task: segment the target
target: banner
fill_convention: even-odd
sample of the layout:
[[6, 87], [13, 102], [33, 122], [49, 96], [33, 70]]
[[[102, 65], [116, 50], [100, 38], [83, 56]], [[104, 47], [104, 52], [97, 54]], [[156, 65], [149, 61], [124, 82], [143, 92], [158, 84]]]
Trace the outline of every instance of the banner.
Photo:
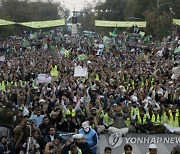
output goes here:
[[173, 24], [176, 25], [180, 25], [180, 19], [173, 19]]
[[45, 21], [40, 21], [28, 22], [18, 23], [21, 25], [33, 28], [45, 28], [59, 26], [65, 25], [65, 20], [63, 19], [59, 20], [55, 20]]
[[0, 20], [0, 26], [8, 25], [12, 25], [17, 23], [9, 21], [1, 19]]
[[146, 22], [145, 21], [141, 22], [143, 21], [133, 21], [135, 22], [131, 21], [107, 21], [99, 20], [95, 20], [95, 26], [110, 27], [117, 27], [115, 26], [120, 27], [132, 27], [134, 25], [135, 26], [142, 27], [146, 27]]
[[51, 76], [47, 74], [38, 74], [37, 81], [36, 79], [37, 83], [51, 83]]
[[83, 68], [80, 66], [76, 66], [74, 70], [74, 76], [77, 77], [84, 77], [88, 76], [88, 72], [86, 67], [84, 68]]
[[40, 21], [28, 22], [18, 23], [9, 21], [2, 19], [0, 19], [0, 26], [7, 25], [17, 24], [33, 28], [43, 28], [52, 27], [65, 25], [65, 19], [56, 20], [44, 21]]

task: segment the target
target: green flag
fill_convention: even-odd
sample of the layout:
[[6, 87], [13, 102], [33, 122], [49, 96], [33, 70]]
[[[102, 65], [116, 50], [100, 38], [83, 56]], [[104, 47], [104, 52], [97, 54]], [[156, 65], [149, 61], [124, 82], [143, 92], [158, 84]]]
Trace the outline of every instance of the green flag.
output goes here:
[[118, 35], [116, 35], [118, 27], [117, 28], [117, 24], [116, 26], [113, 31], [114, 32], [109, 32], [110, 36], [116, 37]]
[[28, 40], [24, 40], [24, 43], [23, 41], [22, 47], [26, 48], [29, 44], [29, 41]]
[[138, 33], [143, 37], [145, 34], [145, 32], [141, 31]]
[[35, 32], [34, 34], [30, 34], [30, 39], [34, 39], [38, 36], [37, 35]]
[[103, 42], [106, 49], [107, 50], [109, 50], [109, 37], [105, 36], [103, 38]]
[[83, 60], [87, 60], [88, 59], [87, 55], [83, 54], [79, 55], [78, 56], [78, 60], [83, 61]]
[[150, 36], [148, 35], [144, 38], [144, 42], [145, 44], [150, 42]]
[[65, 52], [65, 49], [63, 45], [63, 43], [60, 50], [61, 55], [62, 54], [66, 53]]
[[179, 53], [180, 51], [180, 46], [174, 50], [174, 53]]
[[53, 45], [50, 46], [51, 51], [56, 52], [57, 48], [57, 46]]

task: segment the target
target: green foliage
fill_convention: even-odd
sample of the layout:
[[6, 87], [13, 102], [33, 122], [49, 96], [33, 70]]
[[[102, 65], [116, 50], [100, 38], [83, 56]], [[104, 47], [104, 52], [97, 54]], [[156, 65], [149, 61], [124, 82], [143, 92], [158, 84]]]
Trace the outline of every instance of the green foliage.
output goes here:
[[[59, 19], [63, 17], [67, 12], [65, 12], [63, 8], [60, 4], [61, 3], [54, 3], [50, 1], [42, 2], [44, 1], [39, 1], [33, 2], [29, 0], [23, 0], [25, 1], [17, 0], [0, 0], [0, 19], [6, 19], [11, 21], [22, 22], [36, 21], [51, 20]], [[0, 35], [7, 35], [15, 33], [17, 34], [18, 33], [28, 29], [27, 27], [19, 26], [15, 25], [17, 26], [11, 26], [1, 27]]]
[[[86, 24], [87, 23], [91, 23], [90, 19], [91, 20], [97, 19], [102, 20], [110, 20], [121, 21], [125, 20], [127, 21], [134, 17], [134, 20], [139, 18], [141, 20], [146, 20], [147, 24], [145, 31], [147, 34], [152, 35], [154, 39], [155, 38], [161, 39], [165, 36], [169, 35], [171, 31], [172, 27], [172, 19], [175, 18], [179, 19], [180, 17], [180, 0], [159, 0], [159, 5], [158, 4], [158, 0], [106, 0], [105, 2], [100, 4], [95, 7], [95, 10], [99, 10], [97, 17], [92, 14], [90, 16], [86, 16], [82, 19], [86, 20]], [[96, 30], [106, 33], [113, 30], [113, 28], [102, 28], [96, 27]], [[112, 10], [112, 12], [104, 12], [107, 10]], [[102, 13], [100, 10], [103, 10]], [[87, 25], [88, 28], [88, 24]]]

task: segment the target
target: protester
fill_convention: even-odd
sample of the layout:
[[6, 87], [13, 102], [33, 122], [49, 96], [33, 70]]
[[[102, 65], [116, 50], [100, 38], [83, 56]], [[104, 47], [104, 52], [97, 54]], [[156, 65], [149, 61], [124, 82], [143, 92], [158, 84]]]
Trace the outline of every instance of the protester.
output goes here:
[[77, 135], [73, 135], [73, 141], [69, 140], [67, 140], [65, 145], [62, 150], [62, 153], [67, 154], [68, 154], [70, 149], [71, 145], [76, 145], [79, 149], [78, 151], [82, 153], [83, 154], [89, 154], [91, 153], [90, 150], [89, 146], [86, 140], [82, 134], [75, 134]]
[[94, 129], [90, 128], [88, 121], [86, 121], [82, 123], [82, 128], [79, 130], [78, 131], [79, 134], [83, 134], [83, 135], [85, 138], [89, 146], [91, 153], [92, 154], [96, 154], [97, 148], [98, 138], [97, 134]]
[[56, 137], [54, 141], [50, 142], [47, 143], [45, 149], [44, 154], [49, 154], [50, 153], [57, 154], [61, 154], [62, 148], [61, 141], [63, 140], [59, 137]]
[[0, 153], [3, 154], [15, 154], [15, 150], [13, 144], [12, 143], [8, 143], [7, 140], [8, 139], [4, 136], [2, 136], [0, 140]]
[[157, 151], [157, 146], [154, 144], [150, 144], [149, 147], [149, 152], [146, 154], [158, 154]]
[[132, 146], [130, 144], [126, 144], [125, 146], [124, 144], [124, 153], [122, 154], [134, 154], [132, 153], [133, 149]]
[[[167, 132], [180, 134], [179, 107], [180, 96], [179, 63], [179, 53], [173, 52], [178, 47], [179, 35], [173, 35], [159, 43], [153, 41], [145, 42], [143, 36], [137, 37], [135, 42], [132, 41], [131, 34], [127, 31], [116, 38], [99, 35], [95, 35], [93, 39], [79, 35], [75, 36], [65, 36], [61, 33], [55, 30], [54, 33], [46, 32], [36, 32], [33, 39], [27, 35], [13, 38], [11, 37], [0, 41], [1, 52], [0, 71], [0, 137], [7, 134], [9, 142], [15, 139], [15, 148], [18, 153], [33, 132], [37, 132], [35, 139], [40, 146], [41, 152], [44, 150], [44, 146], [51, 141], [54, 145], [55, 138], [62, 133], [82, 133], [86, 139], [90, 136], [92, 141], [86, 140], [92, 153], [96, 153], [98, 140], [97, 134], [104, 133], [108, 130], [109, 134], [118, 133], [124, 136], [129, 132], [148, 133], [165, 133]], [[77, 66], [81, 66], [83, 70], [78, 76], [75, 71]], [[135, 27], [133, 31], [138, 34], [139, 28]], [[82, 152], [84, 148], [75, 143]], [[82, 124], [88, 119], [89, 123]], [[43, 143], [40, 142], [43, 137]], [[11, 130], [15, 133], [12, 135]]]
[[175, 146], [171, 152], [171, 154], [180, 154], [180, 146], [178, 145], [176, 146]]
[[104, 152], [104, 154], [112, 154], [112, 149], [109, 147], [105, 147]]

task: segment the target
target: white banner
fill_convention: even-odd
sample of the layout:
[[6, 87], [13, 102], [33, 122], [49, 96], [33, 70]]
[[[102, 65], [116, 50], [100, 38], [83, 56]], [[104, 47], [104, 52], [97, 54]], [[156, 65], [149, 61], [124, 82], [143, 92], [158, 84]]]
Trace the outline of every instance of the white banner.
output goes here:
[[88, 72], [86, 67], [84, 68], [83, 68], [80, 66], [76, 66], [74, 72], [74, 76], [77, 77], [84, 77], [88, 76]]
[[0, 61], [3, 62], [5, 61], [5, 57], [4, 56], [0, 56]]
[[51, 76], [47, 74], [38, 74], [37, 81], [37, 83], [51, 83]]

